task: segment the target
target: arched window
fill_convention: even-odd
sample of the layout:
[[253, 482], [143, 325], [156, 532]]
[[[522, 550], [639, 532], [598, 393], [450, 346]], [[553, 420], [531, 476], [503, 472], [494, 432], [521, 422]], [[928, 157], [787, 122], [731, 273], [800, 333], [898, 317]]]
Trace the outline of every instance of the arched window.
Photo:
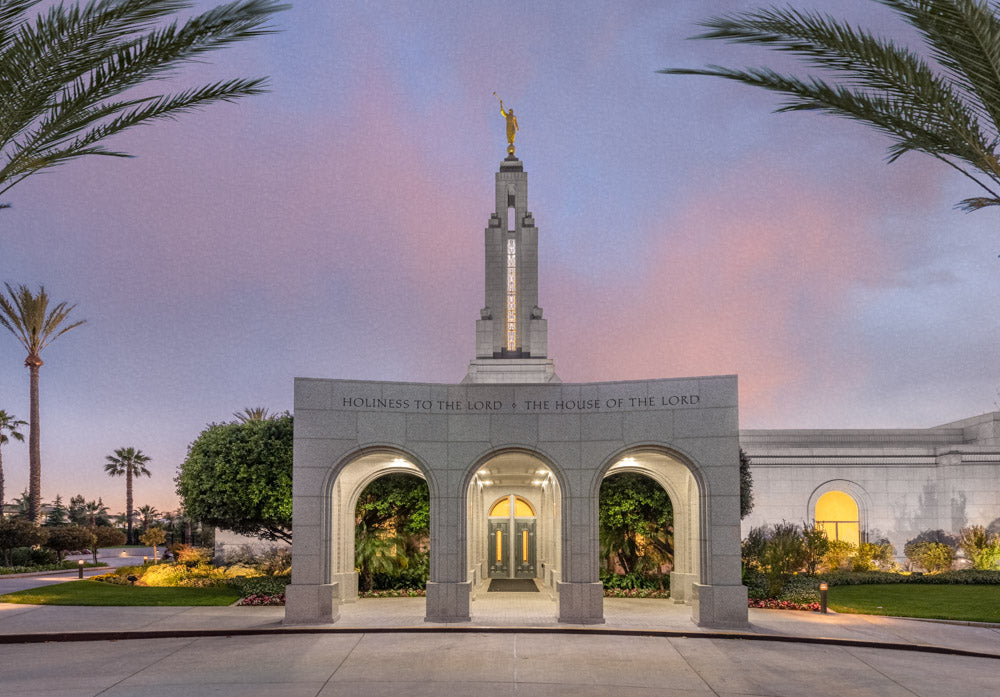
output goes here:
[[489, 517], [510, 517], [510, 507], [512, 497], [514, 502], [514, 517], [535, 517], [534, 509], [528, 501], [518, 496], [506, 496], [495, 503], [492, 507], [489, 513]]
[[842, 540], [857, 546], [860, 542], [860, 530], [859, 509], [855, 500], [849, 495], [840, 491], [831, 491], [822, 495], [817, 501], [814, 516], [816, 527], [824, 530], [829, 540]]

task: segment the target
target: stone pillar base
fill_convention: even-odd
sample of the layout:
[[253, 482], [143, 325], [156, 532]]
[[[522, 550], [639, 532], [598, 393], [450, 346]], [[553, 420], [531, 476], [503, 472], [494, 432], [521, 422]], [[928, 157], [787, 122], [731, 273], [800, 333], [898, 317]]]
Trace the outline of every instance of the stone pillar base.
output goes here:
[[670, 596], [673, 601], [678, 604], [691, 604], [692, 596], [693, 595], [692, 588], [697, 579], [697, 574], [678, 572], [671, 572], [670, 577]]
[[285, 616], [283, 624], [287, 625], [302, 624], [327, 624], [332, 623], [339, 619], [339, 609], [336, 603], [338, 588], [336, 583], [317, 585], [287, 585], [285, 592]]
[[471, 582], [448, 583], [444, 582], [427, 582], [426, 587], [426, 608], [425, 621], [438, 623], [467, 622], [471, 620], [470, 611], [470, 602]]
[[576, 624], [602, 624], [606, 621], [603, 616], [603, 586], [601, 582], [589, 583], [573, 583], [557, 582], [559, 605], [559, 612], [558, 619], [559, 623]]
[[717, 628], [748, 628], [748, 600], [747, 587], [740, 585], [727, 586], [698, 584], [693, 584], [692, 617], [698, 626]]
[[332, 581], [339, 587], [339, 600], [342, 602], [352, 603], [357, 601], [358, 597], [358, 582], [359, 574], [356, 572], [348, 572], [346, 573], [336, 573], [332, 574]]

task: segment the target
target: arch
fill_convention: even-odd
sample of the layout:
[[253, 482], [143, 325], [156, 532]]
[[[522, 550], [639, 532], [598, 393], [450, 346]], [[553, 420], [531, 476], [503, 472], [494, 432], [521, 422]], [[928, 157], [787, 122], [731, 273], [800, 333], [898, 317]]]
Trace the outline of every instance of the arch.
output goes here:
[[657, 444], [641, 444], [622, 449], [607, 459], [597, 471], [591, 485], [592, 516], [596, 531], [601, 482], [611, 474], [629, 472], [640, 474], [648, 477], [663, 487], [671, 501], [674, 513], [674, 567], [671, 573], [671, 596], [676, 603], [692, 604], [694, 583], [709, 584], [711, 576], [710, 551], [705, 532], [707, 524], [707, 506], [708, 489], [704, 476], [694, 460], [676, 448]]
[[358, 596], [358, 576], [355, 570], [355, 511], [358, 499], [365, 487], [380, 477], [390, 474], [403, 473], [419, 476], [427, 482], [432, 512], [438, 487], [426, 464], [414, 454], [399, 447], [378, 445], [360, 448], [345, 455], [328, 472], [323, 484], [322, 544], [321, 573], [325, 583], [337, 582], [340, 602], [354, 602]]
[[804, 520], [808, 520], [815, 524], [817, 522], [816, 513], [817, 505], [822, 497], [828, 493], [839, 492], [850, 497], [857, 506], [858, 524], [858, 541], [863, 542], [867, 540], [868, 522], [872, 506], [869, 494], [863, 487], [854, 481], [843, 479], [835, 479], [826, 481], [815, 488], [810, 495], [807, 502]]
[[[522, 496], [514, 495], [514, 513], [515, 517], [537, 517], [535, 509], [530, 502]], [[504, 517], [509, 517], [510, 513], [510, 495], [505, 495], [496, 500], [490, 507], [489, 514], [487, 514], [491, 517], [499, 516]]]
[[[462, 536], [459, 545], [474, 601], [479, 586], [496, 572], [488, 564], [487, 540], [491, 509], [512, 494], [523, 502], [531, 511], [526, 517], [534, 518], [536, 550], [534, 578], [554, 590], [561, 579], [564, 522], [562, 514], [566, 489], [562, 468], [546, 453], [525, 445], [511, 445], [482, 452], [467, 470], [463, 479], [464, 519], [458, 530]], [[516, 517], [523, 517], [515, 510]]]

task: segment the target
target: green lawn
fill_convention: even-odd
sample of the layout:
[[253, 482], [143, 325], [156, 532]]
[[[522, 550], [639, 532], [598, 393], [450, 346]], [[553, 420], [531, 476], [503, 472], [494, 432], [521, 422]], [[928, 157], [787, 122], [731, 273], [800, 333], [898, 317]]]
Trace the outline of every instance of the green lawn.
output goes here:
[[189, 588], [124, 586], [86, 580], [79, 580], [22, 591], [0, 596], [0, 602], [10, 603], [47, 605], [108, 606], [227, 606], [240, 599], [240, 592], [228, 587], [214, 588]]
[[829, 589], [828, 604], [833, 611], [848, 613], [990, 622], [1000, 622], [1000, 586], [988, 585], [884, 584], [876, 585], [834, 586]]

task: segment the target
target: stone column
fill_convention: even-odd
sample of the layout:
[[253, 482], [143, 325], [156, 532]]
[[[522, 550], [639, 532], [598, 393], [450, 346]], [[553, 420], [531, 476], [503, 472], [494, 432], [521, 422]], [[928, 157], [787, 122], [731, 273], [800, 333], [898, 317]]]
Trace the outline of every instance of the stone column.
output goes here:
[[[464, 535], [460, 534], [465, 525], [463, 513], [466, 504], [464, 496], [432, 496], [430, 503], [430, 578], [426, 587], [426, 611], [425, 620], [429, 622], [470, 622], [470, 598], [471, 584], [467, 579], [464, 558]], [[453, 495], [458, 487], [448, 487], [448, 493]]]
[[[572, 624], [604, 624], [603, 609], [603, 586], [599, 579], [597, 516], [597, 502], [587, 496], [581, 497], [566, 495], [564, 501], [562, 529], [567, 533], [563, 539], [563, 565], [561, 576], [562, 580], [557, 585], [559, 597], [558, 622]], [[584, 487], [569, 487], [578, 491]]]

